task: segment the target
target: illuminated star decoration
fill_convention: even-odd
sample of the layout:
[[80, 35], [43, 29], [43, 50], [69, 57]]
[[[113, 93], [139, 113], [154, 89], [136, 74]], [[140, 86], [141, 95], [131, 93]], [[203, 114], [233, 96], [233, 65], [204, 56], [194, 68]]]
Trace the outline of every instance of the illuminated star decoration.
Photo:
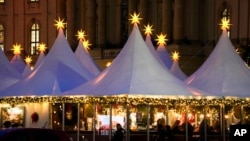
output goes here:
[[47, 48], [45, 44], [44, 43], [40, 43], [38, 48], [40, 52], [45, 52], [46, 48]]
[[59, 16], [59, 19], [54, 21], [56, 22], [55, 26], [58, 28], [56, 29], [61, 29], [59, 28], [63, 29], [66, 24], [65, 22], [64, 24], [64, 19], [61, 20]]
[[174, 61], [178, 61], [179, 57], [179, 53], [175, 51], [171, 54], [173, 55], [171, 56]]
[[21, 49], [22, 51], [21, 45], [16, 43], [17, 44], [13, 45], [13, 50], [12, 48], [14, 55], [20, 55], [21, 53]]
[[148, 25], [143, 27], [146, 28], [144, 30], [146, 35], [151, 35], [153, 30], [152, 28], [152, 24], [151, 27], [148, 23]]
[[130, 14], [131, 18], [128, 20], [131, 20], [131, 24], [135, 24], [135, 25], [140, 23], [140, 20], [143, 18], [139, 18], [139, 16], [140, 14], [133, 13], [135, 14], [131, 15], [133, 14]]
[[25, 59], [25, 61], [28, 65], [29, 64], [32, 62], [32, 58], [29, 56], [28, 55]]
[[85, 37], [86, 35], [84, 31], [81, 30], [77, 32], [79, 33], [75, 36], [77, 36], [79, 40], [85, 40]]
[[84, 40], [83, 43], [85, 49], [87, 50], [91, 49], [88, 47], [91, 46], [91, 45], [88, 40]]
[[225, 18], [222, 18], [221, 23], [218, 25], [222, 25], [221, 26], [222, 31], [224, 29], [229, 29], [229, 26], [232, 24], [229, 24], [230, 20]]
[[157, 37], [159, 39], [156, 39], [157, 43], [157, 45], [164, 45], [162, 46], [166, 45], [166, 40], [167, 42], [166, 35], [163, 35], [162, 32], [159, 36], [158, 34]]

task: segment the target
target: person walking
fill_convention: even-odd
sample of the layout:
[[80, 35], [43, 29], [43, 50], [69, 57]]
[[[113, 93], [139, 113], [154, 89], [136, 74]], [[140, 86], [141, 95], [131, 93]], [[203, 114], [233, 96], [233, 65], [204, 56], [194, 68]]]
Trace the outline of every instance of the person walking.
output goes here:
[[110, 140], [113, 141], [123, 141], [124, 134], [125, 130], [122, 128], [121, 124], [118, 123], [116, 126], [117, 130], [116, 130], [112, 139]]

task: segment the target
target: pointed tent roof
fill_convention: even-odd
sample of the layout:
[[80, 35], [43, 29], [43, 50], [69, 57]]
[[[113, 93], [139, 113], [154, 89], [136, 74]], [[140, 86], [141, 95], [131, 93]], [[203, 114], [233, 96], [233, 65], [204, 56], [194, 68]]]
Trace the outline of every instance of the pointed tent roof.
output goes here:
[[10, 64], [14, 66], [17, 70], [18, 72], [23, 73], [24, 70], [26, 65], [24, 62], [24, 61], [20, 55], [19, 54], [15, 54], [17, 55], [14, 55], [10, 62]]
[[25, 78], [27, 76], [32, 72], [30, 64], [26, 64], [26, 66], [22, 74]]
[[88, 51], [87, 51], [83, 45], [82, 39], [81, 41], [80, 39], [77, 47], [77, 48], [75, 52], [76, 57], [80, 60], [81, 64], [92, 73], [95, 75], [99, 74], [100, 73], [100, 69], [99, 68], [93, 59], [90, 55]]
[[151, 37], [149, 33], [147, 36], [146, 34], [145, 42], [147, 46], [152, 53], [155, 58], [165, 67], [168, 68], [166, 66], [161, 59], [157, 53], [153, 44], [151, 40]]
[[39, 55], [39, 56], [35, 64], [34, 69], [36, 69], [41, 63], [45, 57], [45, 56], [44, 52], [40, 52]]
[[171, 58], [164, 45], [159, 45], [156, 50], [156, 51], [158, 55], [166, 66], [170, 69], [173, 63]]
[[199, 69], [186, 79], [186, 83], [192, 86], [207, 92], [213, 93], [219, 96], [228, 96], [249, 97], [250, 95], [250, 86], [249, 88], [250, 80], [250, 71], [246, 64], [236, 52], [233, 45], [228, 37], [226, 30], [224, 29], [220, 38], [214, 49], [210, 55], [204, 63]]
[[38, 67], [34, 70], [32, 72], [29, 76], [1, 92], [1, 96], [30, 96], [59, 95], [63, 92], [73, 88], [95, 77], [86, 69], [82, 66], [80, 62], [76, 57], [70, 47], [63, 33], [63, 29], [59, 29], [59, 33], [51, 49], [47, 55]]
[[173, 63], [170, 69], [170, 72], [178, 78], [183, 81], [187, 78], [187, 75], [180, 69], [178, 61], [173, 61]]
[[9, 61], [1, 49], [0, 50], [0, 91], [3, 90], [8, 87], [16, 83], [20, 80], [21, 80], [22, 76], [12, 65], [11, 66]]
[[193, 96], [185, 83], [178, 79], [163, 67], [153, 55], [145, 43], [136, 24], [135, 24], [131, 33], [126, 43], [121, 51], [110, 66], [103, 71], [95, 78], [76, 88], [64, 93], [71, 95], [82, 94], [97, 96], [101, 96], [110, 95], [108, 96], [123, 94], [127, 94], [131, 96], [150, 96], [148, 97], [157, 96], [177, 97], [182, 96]]

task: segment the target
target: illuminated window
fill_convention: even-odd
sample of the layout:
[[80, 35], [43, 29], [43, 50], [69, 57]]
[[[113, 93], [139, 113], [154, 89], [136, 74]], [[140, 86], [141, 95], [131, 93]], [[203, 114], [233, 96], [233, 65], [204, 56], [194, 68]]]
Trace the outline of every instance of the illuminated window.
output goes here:
[[5, 3], [5, 0], [0, 0], [0, 3]]
[[3, 25], [0, 24], [0, 47], [3, 51], [4, 49], [4, 29]]
[[[229, 8], [225, 8], [222, 13], [222, 19], [229, 19], [229, 21], [231, 21], [231, 17], [230, 19], [231, 14], [228, 9]], [[229, 37], [230, 35], [230, 26], [228, 30], [227, 31]]]
[[40, 0], [30, 0], [30, 2], [38, 2]]
[[31, 27], [31, 31], [30, 34], [31, 34], [30, 38], [31, 36], [30, 40], [31, 46], [30, 45], [31, 49], [31, 53], [32, 55], [37, 54], [38, 54], [39, 40], [39, 25], [36, 23], [34, 23]]

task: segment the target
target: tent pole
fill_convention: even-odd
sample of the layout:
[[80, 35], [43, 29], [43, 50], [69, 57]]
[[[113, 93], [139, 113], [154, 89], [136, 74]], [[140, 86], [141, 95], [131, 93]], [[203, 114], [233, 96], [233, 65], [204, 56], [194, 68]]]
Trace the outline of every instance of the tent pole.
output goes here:
[[130, 130], [129, 131], [130, 128], [129, 116], [130, 114], [129, 109], [129, 105], [130, 104], [126, 103], [126, 141], [130, 141], [130, 136], [129, 138], [130, 134], [130, 131], [129, 133]]
[[165, 114], [166, 118], [166, 125], [169, 125], [169, 119], [168, 115], [169, 109], [169, 104], [167, 104], [166, 107], [166, 116]]
[[147, 106], [147, 141], [151, 141], [150, 140], [149, 136], [150, 138], [149, 129], [149, 123], [150, 111], [149, 113], [150, 108], [148, 104]]
[[223, 141], [225, 141], [225, 106], [223, 103], [221, 106], [221, 114], [222, 116], [221, 117], [222, 121], [221, 119], [222, 123], [222, 125], [221, 123], [222, 127], [222, 133]]
[[185, 130], [186, 128], [185, 133], [185, 140], [188, 141], [188, 124], [187, 121], [188, 123], [187, 117], [188, 111], [187, 113], [188, 109], [188, 105], [186, 105], [185, 114]]
[[78, 101], [77, 106], [77, 141], [79, 141], [80, 131], [80, 123], [79, 125], [80, 121], [80, 104]]
[[65, 128], [65, 103], [62, 103], [62, 129], [64, 132]]
[[112, 136], [112, 104], [110, 104], [110, 120], [109, 133], [109, 140], [111, 140]]
[[[95, 123], [96, 125], [95, 121], [96, 117], [96, 105], [94, 102], [93, 107], [93, 112], [94, 110], [93, 115], [93, 126], [92, 124], [93, 128], [92, 126], [93, 132], [93, 141], [95, 141], [95, 135], [96, 131], [95, 133], [96, 127]], [[99, 132], [98, 130], [97, 132]]]
[[207, 118], [207, 114], [206, 110], [207, 106], [205, 104], [204, 109], [204, 141], [207, 141], [207, 119], [206, 116]]

